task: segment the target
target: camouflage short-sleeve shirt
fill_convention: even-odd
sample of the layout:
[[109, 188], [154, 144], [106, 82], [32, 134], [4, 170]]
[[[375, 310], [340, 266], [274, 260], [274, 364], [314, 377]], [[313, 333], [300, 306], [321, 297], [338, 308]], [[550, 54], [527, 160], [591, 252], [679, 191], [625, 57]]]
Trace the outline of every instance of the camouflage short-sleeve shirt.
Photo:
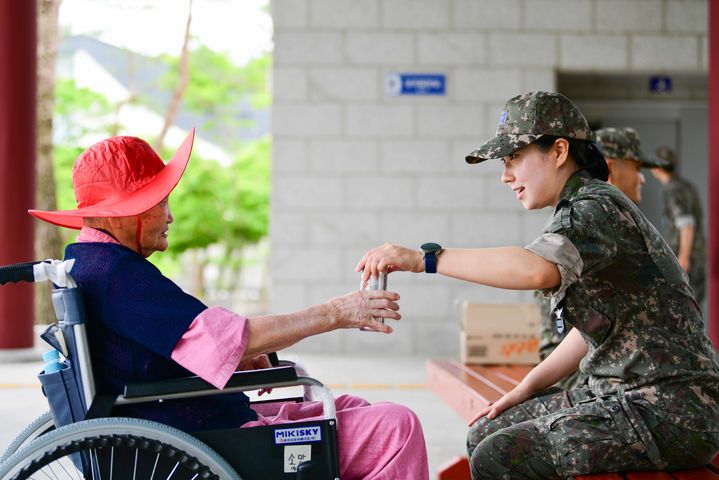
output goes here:
[[675, 175], [662, 189], [662, 193], [664, 204], [663, 225], [666, 230], [666, 236], [667, 242], [674, 252], [678, 255], [680, 244], [680, 228], [686, 225], [694, 225], [694, 240], [691, 248], [689, 277], [691, 286], [699, 303], [703, 300], [705, 292], [705, 279], [706, 247], [703, 226], [703, 218], [700, 199], [694, 186], [685, 180]]
[[629, 400], [646, 405], [676, 423], [691, 429], [719, 428], [719, 369], [713, 359], [713, 350], [705, 333], [700, 309], [692, 295], [687, 278], [669, 247], [658, 232], [629, 199], [613, 186], [578, 173], [570, 178], [562, 192], [552, 220], [546, 231], [525, 248], [556, 264], [562, 276], [562, 283], [555, 290], [542, 292], [551, 297], [551, 310], [580, 331], [589, 348], [580, 369], [589, 375], [589, 386], [596, 396], [626, 394]]

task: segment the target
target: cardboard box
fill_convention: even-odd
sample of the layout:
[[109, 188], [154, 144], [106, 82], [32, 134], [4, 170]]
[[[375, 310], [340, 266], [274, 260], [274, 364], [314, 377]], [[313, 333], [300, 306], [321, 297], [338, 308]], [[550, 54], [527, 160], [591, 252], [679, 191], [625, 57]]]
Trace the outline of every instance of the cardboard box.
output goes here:
[[524, 364], [533, 365], [539, 363], [540, 315], [538, 306], [532, 303], [514, 304], [486, 304], [463, 302], [461, 309], [461, 326], [460, 349], [462, 362], [469, 364]]

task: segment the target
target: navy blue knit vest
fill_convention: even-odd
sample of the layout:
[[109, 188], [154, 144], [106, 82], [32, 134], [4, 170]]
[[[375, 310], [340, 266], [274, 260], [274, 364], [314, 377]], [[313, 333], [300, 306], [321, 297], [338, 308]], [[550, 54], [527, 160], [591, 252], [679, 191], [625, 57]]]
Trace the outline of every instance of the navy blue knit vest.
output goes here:
[[[170, 358], [172, 351], [195, 317], [207, 308], [202, 302], [183, 291], [146, 259], [124, 246], [110, 243], [76, 243], [66, 246], [65, 259], [76, 259], [71, 274], [81, 288], [87, 313], [87, 329], [97, 389], [101, 393], [120, 394], [125, 384], [193, 375]], [[113, 415], [136, 417], [161, 422], [186, 431], [236, 427], [257, 418], [255, 412], [249, 408], [248, 398], [242, 393], [207, 397], [166, 401], [161, 403], [130, 405], [113, 408]]]

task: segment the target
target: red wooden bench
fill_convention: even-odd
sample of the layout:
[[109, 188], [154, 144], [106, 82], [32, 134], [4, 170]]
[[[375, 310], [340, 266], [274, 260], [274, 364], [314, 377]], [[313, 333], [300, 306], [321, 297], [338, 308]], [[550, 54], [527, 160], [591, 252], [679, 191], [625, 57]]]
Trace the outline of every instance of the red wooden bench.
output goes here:
[[[467, 365], [455, 361], [429, 360], [427, 364], [427, 377], [428, 387], [456, 412], [461, 417], [468, 422], [472, 419], [478, 410], [499, 398], [514, 387], [533, 367], [522, 365], [496, 365], [491, 366]], [[670, 472], [633, 472], [584, 475], [576, 478], [583, 480], [719, 480], [719, 454], [712, 464], [702, 468]], [[438, 480], [470, 480], [470, 469], [466, 457], [457, 457], [441, 467], [438, 473]]]

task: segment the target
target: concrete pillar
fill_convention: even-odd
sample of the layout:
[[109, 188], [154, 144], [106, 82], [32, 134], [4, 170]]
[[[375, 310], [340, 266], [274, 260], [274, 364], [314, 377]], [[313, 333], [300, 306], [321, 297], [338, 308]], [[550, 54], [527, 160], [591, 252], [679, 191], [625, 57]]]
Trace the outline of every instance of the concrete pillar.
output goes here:
[[[34, 205], [36, 149], [35, 135], [36, 119], [36, 1], [0, 0], [0, 96], [0, 265], [33, 260], [34, 250], [33, 220], [26, 212]], [[33, 304], [33, 286], [29, 284], [8, 284], [0, 288], [0, 349], [14, 349], [31, 348], [33, 344], [34, 309]]]

